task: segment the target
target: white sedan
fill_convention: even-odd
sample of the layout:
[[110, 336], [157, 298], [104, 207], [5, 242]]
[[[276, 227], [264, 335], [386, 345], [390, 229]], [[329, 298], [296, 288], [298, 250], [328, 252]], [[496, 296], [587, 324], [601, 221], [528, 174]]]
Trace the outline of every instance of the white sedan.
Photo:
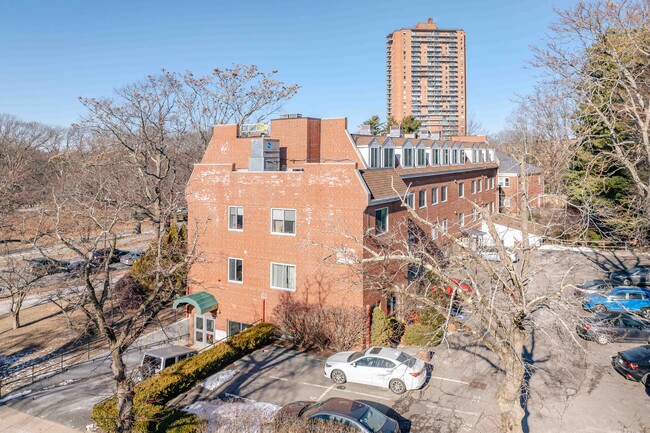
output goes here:
[[386, 387], [397, 394], [401, 394], [408, 390], [418, 389], [423, 386], [426, 379], [426, 363], [396, 349], [381, 347], [371, 347], [366, 350], [356, 352], [352, 351], [340, 352], [329, 357], [326, 362], [323, 374], [338, 384], [353, 382]]
[[[486, 247], [488, 248], [484, 248], [477, 250], [482, 258], [488, 261], [501, 261], [501, 257], [498, 252], [496, 248]], [[506, 253], [510, 258], [513, 263], [519, 262], [519, 255], [517, 251], [506, 250], [505, 249]]]

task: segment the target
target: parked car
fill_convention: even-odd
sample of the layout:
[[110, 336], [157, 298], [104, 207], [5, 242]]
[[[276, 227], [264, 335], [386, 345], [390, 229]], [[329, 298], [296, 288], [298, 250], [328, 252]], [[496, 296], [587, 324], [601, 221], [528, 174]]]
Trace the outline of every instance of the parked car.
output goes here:
[[26, 261], [29, 265], [34, 273], [41, 275], [47, 275], [54, 274], [65, 271], [67, 267], [70, 263], [67, 261], [58, 260], [50, 258], [42, 257], [43, 258], [30, 259]]
[[[81, 275], [85, 266], [87, 262], [84, 260], [73, 262], [66, 267], [66, 272], [76, 275]], [[90, 262], [90, 267], [91, 273], [99, 272], [102, 269], [96, 261]]]
[[340, 352], [329, 357], [326, 361], [323, 374], [338, 384], [349, 382], [361, 383], [383, 387], [387, 387], [396, 394], [401, 394], [408, 390], [418, 389], [423, 386], [426, 379], [426, 364], [421, 360], [415, 358], [399, 350], [383, 347], [370, 347], [369, 349], [355, 352], [351, 351]]
[[625, 285], [635, 284], [636, 285], [650, 285], [650, 266], [638, 266], [627, 270], [617, 271], [609, 274], [609, 278], [621, 282]]
[[650, 292], [644, 289], [633, 287], [617, 287], [605, 294], [595, 294], [587, 295], [583, 304], [583, 308], [589, 311], [599, 312], [612, 311], [619, 311], [638, 314], [646, 318], [650, 319]]
[[615, 280], [607, 279], [597, 279], [588, 281], [584, 283], [576, 286], [576, 290], [574, 292], [574, 296], [583, 296], [596, 293], [601, 294], [608, 292], [612, 289], [620, 284], [620, 283]]
[[596, 313], [591, 316], [584, 318], [576, 327], [576, 331], [581, 337], [589, 340], [593, 340], [600, 344], [606, 344], [613, 341], [630, 342], [647, 342], [650, 337], [650, 321], [638, 318], [629, 314], [623, 313]]
[[[501, 261], [501, 256], [500, 256], [496, 247], [483, 247], [477, 250], [477, 251], [482, 258], [488, 261]], [[506, 248], [506, 252], [510, 258], [513, 263], [519, 261], [519, 255], [517, 251], [507, 250]]]
[[128, 266], [132, 266], [134, 262], [144, 255], [144, 252], [139, 251], [137, 252], [131, 252], [121, 256], [120, 259], [120, 263], [124, 264]]
[[111, 258], [110, 263], [118, 263], [121, 257], [129, 253], [129, 252], [124, 250], [114, 249], [111, 257], [111, 248], [105, 248], [103, 249], [99, 249], [94, 252], [93, 257], [94, 260], [100, 263], [102, 262], [110, 256]]
[[451, 297], [454, 292], [455, 288], [457, 292], [460, 291], [464, 292], [466, 294], [471, 294], [473, 290], [472, 286], [467, 282], [461, 280], [457, 278], [450, 278], [451, 284], [446, 286], [444, 289], [444, 293], [445, 293], [447, 297]]
[[289, 404], [281, 408], [276, 417], [282, 420], [298, 418], [307, 419], [315, 424], [319, 422], [343, 426], [345, 431], [369, 433], [401, 433], [398, 423], [374, 408], [361, 402], [342, 398], [331, 398], [321, 402], [301, 401]]
[[612, 357], [612, 365], [616, 371], [625, 377], [630, 380], [639, 381], [647, 387], [650, 387], [650, 344], [619, 352], [618, 352], [617, 356]]
[[194, 349], [182, 346], [171, 346], [149, 350], [144, 352], [140, 365], [136, 374], [136, 379], [139, 381], [143, 380], [152, 375], [157, 374], [164, 369], [188, 357], [195, 355], [198, 352]]

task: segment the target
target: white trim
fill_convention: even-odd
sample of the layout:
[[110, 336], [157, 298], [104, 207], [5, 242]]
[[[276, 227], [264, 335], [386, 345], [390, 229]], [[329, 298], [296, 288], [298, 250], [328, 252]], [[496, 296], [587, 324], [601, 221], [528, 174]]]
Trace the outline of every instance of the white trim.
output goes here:
[[[382, 207], [374, 210], [375, 214], [375, 225], [374, 223], [375, 236], [380, 236], [389, 232], [389, 216], [390, 212], [388, 207]], [[377, 217], [377, 211], [381, 210], [382, 209], [386, 209], [386, 220], [385, 231], [380, 233], [377, 233], [376, 229], [377, 225], [377, 221], [376, 223]]]
[[244, 228], [245, 224], [243, 218], [245, 217], [244, 206], [240, 206], [234, 205], [236, 206], [228, 206], [227, 215], [227, 223], [228, 231], [239, 232], [243, 232], [244, 230], [243, 228], [241, 229], [236, 229], [238, 228], [231, 229], [230, 226], [230, 209], [233, 208], [242, 208], [242, 225]]
[[[227, 279], [229, 283], [239, 284], [243, 284], [244, 274], [244, 264], [243, 266], [244, 259], [242, 258], [232, 257], [228, 257], [228, 261], [227, 264], [228, 266]], [[240, 260], [242, 265], [242, 281], [231, 280], [230, 277], [230, 260]]]
[[[440, 188], [440, 203], [444, 203], [448, 201], [448, 193], [449, 193], [447, 185], [441, 185]], [[442, 193], [443, 187], [445, 192], [444, 196], [444, 200], [441, 198], [443, 197]]]
[[[425, 208], [427, 206], [426, 202], [427, 204], [426, 196], [427, 198], [427, 189], [422, 189], [418, 191], [418, 199], [419, 201], [418, 206], [421, 210], [421, 208]], [[423, 192], [424, 194], [424, 200], [421, 201], [420, 199], [422, 195]]]
[[276, 262], [270, 262], [270, 275], [269, 273], [270, 279], [270, 288], [278, 290], [281, 290], [294, 292], [296, 291], [296, 287], [292, 288], [294, 289], [289, 288], [279, 287], [273, 286], [273, 265], [280, 265], [284, 266], [293, 267], [295, 270], [295, 277], [296, 281], [295, 282], [297, 287], [297, 267], [295, 264], [291, 264]]
[[[270, 211], [270, 234], [274, 235], [287, 236], [296, 236], [297, 228], [297, 210], [293, 208], [271, 208]], [[273, 210], [292, 210], [295, 212], [294, 229], [294, 233], [287, 233], [277, 232], [273, 231]], [[285, 221], [283, 216], [283, 222]]]

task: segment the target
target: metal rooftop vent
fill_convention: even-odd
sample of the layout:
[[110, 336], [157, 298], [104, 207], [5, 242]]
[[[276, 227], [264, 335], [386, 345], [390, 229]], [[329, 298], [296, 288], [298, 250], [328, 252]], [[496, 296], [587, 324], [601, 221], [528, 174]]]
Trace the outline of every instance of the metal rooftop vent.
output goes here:
[[280, 115], [280, 119], [289, 119], [298, 118], [302, 118], [302, 114], [296, 113], [290, 113], [288, 114], [282, 114]]

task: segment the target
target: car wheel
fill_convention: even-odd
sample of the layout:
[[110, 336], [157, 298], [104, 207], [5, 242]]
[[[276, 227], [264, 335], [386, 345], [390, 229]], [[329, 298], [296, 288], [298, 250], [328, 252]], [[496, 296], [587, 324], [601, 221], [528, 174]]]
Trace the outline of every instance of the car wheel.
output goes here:
[[630, 285], [631, 285], [632, 282], [631, 279], [627, 278], [623, 280], [623, 284], [627, 286]]
[[644, 318], [649, 319], [650, 319], [650, 308], [644, 308], [641, 310], [641, 314]]
[[606, 307], [604, 305], [600, 304], [599, 304], [595, 306], [594, 305], [593, 309], [596, 313], [597, 312], [601, 313], [606, 311]]
[[389, 389], [396, 394], [403, 394], [406, 390], [405, 384], [400, 380], [398, 379], [392, 379], [389, 383]]
[[346, 382], [347, 380], [346, 376], [344, 372], [338, 369], [336, 369], [332, 371], [331, 376], [330, 376], [333, 381], [338, 384], [342, 384]]
[[602, 334], [598, 334], [595, 340], [598, 344], [604, 345], [608, 343], [609, 342], [609, 338], [606, 335]]
[[641, 379], [641, 383], [647, 387], [650, 388], [650, 373], [648, 373]]

